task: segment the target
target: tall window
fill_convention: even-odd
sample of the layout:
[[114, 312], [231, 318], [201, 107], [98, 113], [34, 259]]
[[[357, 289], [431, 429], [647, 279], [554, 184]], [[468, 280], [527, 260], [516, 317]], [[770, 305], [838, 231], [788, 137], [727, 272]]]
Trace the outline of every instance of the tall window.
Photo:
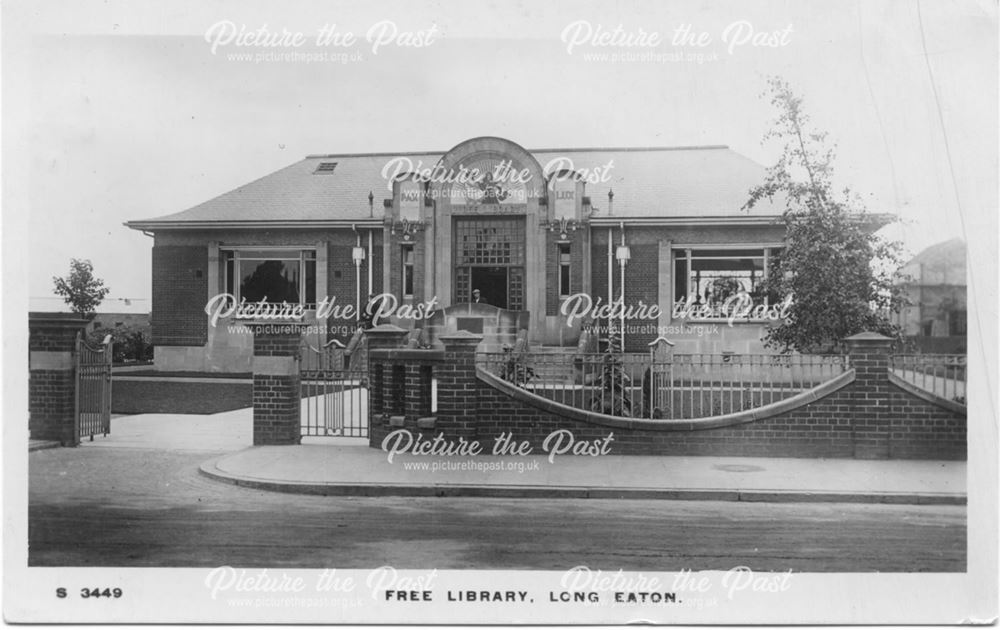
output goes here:
[[949, 317], [949, 335], [954, 336], [967, 335], [967, 310], [955, 310], [950, 312]]
[[674, 300], [709, 308], [720, 317], [724, 317], [723, 306], [729, 298], [739, 293], [747, 293], [755, 305], [767, 302], [772, 304], [780, 300], [780, 296], [764, 294], [763, 283], [770, 273], [776, 273], [779, 248], [738, 249], [720, 248], [692, 248], [674, 250]]
[[414, 249], [413, 245], [402, 245], [402, 252], [401, 260], [402, 270], [402, 292], [404, 297], [412, 297], [414, 292], [413, 288], [414, 282]]
[[570, 248], [570, 244], [566, 243], [558, 243], [558, 253], [559, 259], [558, 263], [559, 275], [559, 297], [565, 297], [571, 295], [570, 283], [571, 259]]
[[265, 299], [270, 303], [279, 303], [302, 304], [308, 308], [316, 308], [316, 254], [314, 250], [272, 249], [239, 249], [224, 251], [225, 267], [225, 291], [236, 296], [237, 301], [256, 302]]

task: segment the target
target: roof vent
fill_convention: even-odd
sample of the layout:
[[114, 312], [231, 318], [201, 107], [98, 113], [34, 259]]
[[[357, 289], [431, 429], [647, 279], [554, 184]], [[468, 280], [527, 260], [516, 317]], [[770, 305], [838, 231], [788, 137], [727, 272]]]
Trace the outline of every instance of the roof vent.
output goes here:
[[320, 162], [313, 174], [328, 173], [333, 173], [338, 163], [336, 162]]

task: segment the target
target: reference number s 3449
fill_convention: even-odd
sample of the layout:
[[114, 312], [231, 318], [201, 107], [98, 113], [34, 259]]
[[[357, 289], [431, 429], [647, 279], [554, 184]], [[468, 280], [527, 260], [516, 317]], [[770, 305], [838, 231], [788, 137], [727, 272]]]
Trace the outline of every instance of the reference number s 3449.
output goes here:
[[[80, 597], [84, 599], [111, 598], [120, 598], [123, 594], [122, 589], [117, 587], [113, 588], [103, 588], [98, 587], [90, 588], [85, 587], [80, 589]], [[69, 595], [66, 587], [60, 587], [56, 589], [56, 594], [58, 598], [65, 598]]]

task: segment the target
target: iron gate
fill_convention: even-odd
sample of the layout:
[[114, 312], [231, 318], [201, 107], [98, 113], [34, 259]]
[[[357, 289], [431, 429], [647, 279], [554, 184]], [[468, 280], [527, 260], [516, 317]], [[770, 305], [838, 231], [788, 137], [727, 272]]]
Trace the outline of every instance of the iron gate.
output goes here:
[[334, 436], [368, 438], [368, 394], [367, 371], [361, 367], [363, 362], [349, 359], [344, 345], [334, 339], [324, 345], [316, 346], [304, 340], [300, 353], [301, 412], [302, 424], [300, 433], [304, 436], [330, 437]]
[[111, 401], [112, 391], [112, 349], [111, 334], [104, 338], [104, 342], [96, 347], [91, 346], [78, 332], [76, 341], [75, 400], [77, 435], [79, 441], [88, 436], [92, 442], [95, 435], [100, 434], [107, 436], [110, 432]]

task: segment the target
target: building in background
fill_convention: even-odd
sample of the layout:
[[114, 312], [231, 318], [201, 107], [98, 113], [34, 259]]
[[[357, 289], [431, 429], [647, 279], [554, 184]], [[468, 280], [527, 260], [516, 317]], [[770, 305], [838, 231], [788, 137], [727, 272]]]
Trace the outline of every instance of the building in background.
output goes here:
[[[150, 308], [149, 300], [134, 298], [118, 298], [106, 297], [98, 307], [90, 322], [86, 327], [85, 331], [89, 333], [99, 329], [109, 329], [125, 327], [142, 333], [146, 339], [151, 339]], [[70, 313], [70, 308], [65, 302], [64, 298], [55, 296], [29, 297], [29, 312], [61, 312]]]
[[966, 271], [967, 245], [962, 239], [956, 238], [926, 248], [911, 259], [901, 270], [902, 280], [910, 305], [903, 308], [898, 315], [898, 323], [907, 337], [919, 351], [933, 353], [964, 353], [967, 349], [967, 288]]

